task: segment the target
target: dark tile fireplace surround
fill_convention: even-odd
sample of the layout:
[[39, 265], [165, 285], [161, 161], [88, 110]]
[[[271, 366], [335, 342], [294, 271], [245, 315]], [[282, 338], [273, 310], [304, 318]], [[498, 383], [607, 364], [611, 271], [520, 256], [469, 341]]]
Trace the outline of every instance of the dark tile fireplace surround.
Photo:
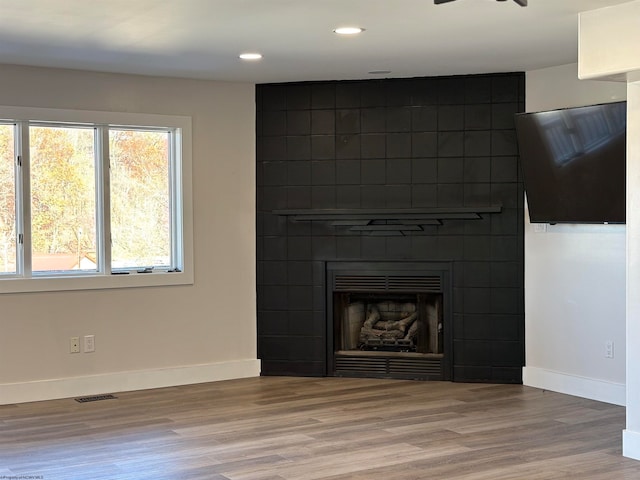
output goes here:
[[257, 85], [257, 249], [258, 351], [263, 375], [359, 376], [509, 383], [521, 383], [524, 358], [523, 190], [513, 118], [515, 113], [524, 111], [524, 73], [513, 73], [447, 77]]

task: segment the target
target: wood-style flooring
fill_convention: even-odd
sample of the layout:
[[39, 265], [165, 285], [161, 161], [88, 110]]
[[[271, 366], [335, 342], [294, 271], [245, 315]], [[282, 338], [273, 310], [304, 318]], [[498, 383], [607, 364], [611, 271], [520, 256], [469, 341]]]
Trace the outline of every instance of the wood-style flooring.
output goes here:
[[365, 379], [263, 377], [116, 394], [118, 398], [82, 404], [70, 399], [0, 406], [0, 478], [80, 479], [85, 480], [195, 480], [343, 480], [431, 480], [572, 479], [591, 480], [640, 479], [640, 463], [620, 456], [625, 413], [621, 407], [517, 385], [468, 384]]

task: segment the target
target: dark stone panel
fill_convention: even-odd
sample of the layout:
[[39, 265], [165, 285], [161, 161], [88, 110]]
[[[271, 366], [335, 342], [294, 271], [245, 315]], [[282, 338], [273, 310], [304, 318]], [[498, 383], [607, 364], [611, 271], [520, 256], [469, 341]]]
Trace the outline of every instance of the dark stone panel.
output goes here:
[[464, 252], [464, 238], [461, 236], [446, 236], [442, 235], [438, 237], [438, 244], [435, 258], [443, 260], [462, 260]]
[[336, 160], [336, 184], [341, 185], [359, 185], [361, 182], [361, 171], [360, 160]]
[[412, 134], [412, 158], [421, 158], [438, 157], [438, 134], [434, 132], [420, 132]]
[[411, 191], [411, 187], [400, 185], [384, 185], [383, 189], [385, 204], [385, 208], [397, 208], [401, 209], [410, 208], [412, 204]]
[[336, 152], [336, 159], [360, 159], [361, 140], [359, 135], [338, 135], [335, 140]]
[[336, 182], [336, 165], [334, 160], [325, 160], [321, 161], [311, 161], [312, 185], [334, 185]]
[[491, 133], [491, 153], [494, 155], [506, 155], [513, 156], [518, 155], [518, 148], [516, 134], [515, 130], [493, 130]]
[[515, 114], [520, 111], [521, 111], [517, 103], [506, 103], [502, 104], [491, 104], [491, 116], [492, 128], [497, 129], [515, 129]]
[[477, 235], [475, 236], [464, 236], [464, 259], [467, 261], [487, 261], [491, 260], [491, 256], [492, 236], [481, 236]]
[[491, 148], [491, 131], [466, 131], [464, 134], [464, 152], [465, 156], [470, 157], [490, 156], [492, 151]]
[[520, 75], [506, 75], [504, 76], [497, 76], [492, 79], [492, 101], [497, 103], [514, 102], [519, 102], [519, 88], [520, 84], [519, 79]]
[[259, 213], [257, 218], [262, 219], [262, 234], [268, 236], [286, 236], [287, 232], [288, 223], [286, 217], [268, 213]]
[[263, 237], [263, 256], [262, 260], [268, 261], [281, 260], [287, 260], [287, 242], [285, 237]]
[[288, 280], [287, 271], [287, 261], [262, 261], [263, 275], [263, 285], [286, 285]]
[[464, 125], [465, 130], [487, 130], [492, 128], [492, 112], [491, 105], [485, 104], [478, 105], [469, 105], [465, 106]]
[[433, 184], [431, 185], [415, 185], [411, 187], [411, 206], [415, 208], [420, 207], [435, 207], [438, 205], [437, 198], [438, 192], [437, 185]]
[[371, 159], [369, 160], [365, 160], [361, 162], [361, 181], [363, 185], [384, 185], [386, 182], [386, 161], [383, 159]]
[[491, 205], [491, 186], [487, 183], [473, 183], [464, 186], [464, 205], [468, 206]]
[[438, 108], [434, 106], [425, 106], [423, 107], [417, 107], [411, 108], [411, 124], [413, 132], [435, 132], [438, 127]]
[[289, 261], [287, 264], [287, 276], [289, 284], [298, 285], [313, 285], [313, 264], [309, 261], [304, 262], [296, 261]]
[[523, 314], [509, 315], [503, 315], [492, 315], [491, 320], [491, 326], [492, 336], [495, 340], [516, 341], [520, 341], [520, 325], [523, 324]]
[[274, 160], [281, 160], [285, 159], [287, 149], [285, 139], [284, 137], [262, 137], [260, 144], [261, 160], [265, 161]]
[[325, 209], [336, 208], [336, 186], [312, 186], [312, 208]]
[[286, 91], [286, 104], [287, 110], [300, 110], [309, 109], [311, 106], [311, 88], [309, 84], [288, 84]]
[[491, 284], [491, 269], [492, 263], [487, 261], [467, 261], [463, 263], [463, 281], [462, 285], [466, 287], [489, 287]]
[[386, 132], [386, 108], [365, 108], [361, 110], [361, 133], [382, 133]]
[[409, 133], [388, 133], [386, 140], [386, 158], [409, 158], [412, 154], [412, 135]]
[[444, 105], [438, 107], [438, 131], [447, 131], [451, 130], [458, 131], [463, 130], [465, 125], [465, 107], [462, 105]]
[[491, 77], [487, 76], [468, 76], [465, 80], [465, 102], [469, 104], [490, 103], [492, 98], [491, 89]]
[[491, 182], [518, 182], [518, 166], [519, 158], [515, 156], [500, 156], [491, 158]]
[[311, 108], [316, 109], [334, 109], [336, 102], [336, 89], [334, 83], [324, 83], [322, 84], [316, 84], [311, 86]]
[[360, 83], [356, 82], [338, 82], [336, 85], [336, 107], [340, 109], [345, 108], [356, 108], [360, 107]]
[[522, 266], [520, 263], [513, 261], [507, 262], [491, 262], [491, 284], [496, 287], [517, 287], [523, 285], [523, 275]]
[[356, 109], [342, 109], [336, 111], [335, 129], [337, 134], [355, 134], [360, 133], [361, 129], [360, 110]]
[[488, 157], [465, 157], [464, 162], [464, 183], [486, 183], [491, 181], [491, 159]]
[[368, 236], [361, 236], [361, 245], [362, 257], [366, 259], [384, 259], [386, 255], [386, 242], [384, 237]]
[[275, 286], [271, 285], [265, 285], [261, 287], [262, 295], [262, 308], [265, 310], [276, 310], [280, 311], [287, 310], [289, 307], [287, 293], [287, 286], [278, 285]]
[[330, 260], [336, 257], [336, 236], [316, 236], [312, 238], [312, 246], [313, 258], [316, 260]]
[[[257, 116], [257, 214], [258, 346], [264, 374], [326, 375], [325, 260], [453, 260], [453, 337], [462, 352], [453, 359], [453, 378], [458, 381], [521, 382], [524, 323], [523, 286], [523, 186], [517, 153], [508, 153], [516, 147], [513, 114], [524, 109], [524, 74], [501, 74], [452, 77], [266, 85], [256, 86]], [[406, 236], [368, 235], [322, 221], [296, 222], [266, 212], [280, 208], [371, 208], [456, 207], [479, 204], [501, 204], [503, 212], [483, 215], [480, 220], [445, 220], [441, 226], [425, 226], [421, 232], [406, 232]], [[285, 288], [285, 294], [276, 298], [274, 288]]]
[[437, 164], [437, 177], [439, 183], [459, 183], [463, 182], [464, 174], [464, 159], [461, 157], [447, 157], [443, 158], [439, 158]]
[[464, 288], [464, 312], [467, 314], [488, 314], [492, 312], [491, 307], [491, 288], [483, 288], [479, 287], [477, 288]]
[[266, 111], [262, 113], [262, 131], [264, 136], [284, 135], [286, 132], [286, 111]]
[[360, 106], [364, 108], [367, 107], [372, 107], [385, 106], [387, 102], [386, 99], [386, 87], [387, 83], [382, 81], [372, 80], [373, 81], [361, 82], [360, 87]]
[[336, 202], [337, 208], [348, 209], [355, 208], [359, 208], [361, 204], [360, 197], [360, 193], [361, 187], [358, 185], [351, 186], [336, 186]]
[[438, 207], [459, 207], [463, 206], [464, 200], [464, 188], [462, 184], [437, 184]]
[[287, 168], [287, 184], [291, 186], [306, 186], [311, 184], [311, 164], [306, 161], [290, 161], [286, 162]]
[[460, 157], [465, 153], [466, 143], [466, 136], [470, 133], [456, 132], [440, 132], [438, 135], [438, 157]]
[[286, 131], [288, 135], [307, 135], [311, 133], [311, 112], [308, 110], [301, 110], [299, 111], [287, 111], [286, 120]]
[[411, 258], [411, 237], [397, 236], [399, 237], [386, 237], [386, 254], [387, 258], [392, 259], [407, 259]]
[[306, 286], [292, 285], [288, 287], [288, 310], [306, 310], [313, 311], [313, 286]]
[[291, 186], [287, 188], [286, 207], [279, 206], [272, 209], [284, 208], [299, 209], [311, 208], [312, 203], [311, 200], [311, 187], [307, 186]]
[[365, 159], [376, 158], [385, 158], [386, 154], [386, 135], [382, 134], [363, 134], [360, 138], [361, 143], [360, 148], [361, 154], [361, 158]]
[[438, 167], [439, 159], [435, 158], [413, 158], [411, 161], [412, 183], [417, 184], [435, 184], [438, 180]]
[[335, 136], [331, 135], [315, 135], [311, 137], [311, 159], [318, 160], [335, 159]]
[[465, 79], [462, 77], [442, 77], [438, 79], [437, 87], [438, 89], [438, 103], [442, 105], [449, 105], [464, 104], [465, 100]]
[[281, 161], [276, 161], [272, 162], [263, 162], [263, 185], [272, 186], [283, 186], [287, 185], [287, 162]]
[[386, 132], [410, 132], [412, 128], [412, 109], [405, 107], [389, 107], [386, 111]]
[[311, 110], [311, 134], [328, 134], [332, 135], [335, 134], [335, 110]]
[[311, 158], [311, 140], [309, 136], [291, 136], [286, 138], [286, 160], [307, 160]]
[[383, 194], [381, 194], [382, 190], [382, 186], [378, 185], [364, 185], [360, 187], [361, 208], [384, 208], [386, 204], [385, 198]]
[[494, 287], [491, 291], [491, 312], [498, 314], [517, 314], [523, 311], [523, 294], [521, 288], [502, 288]]
[[492, 319], [491, 315], [485, 314], [466, 314], [464, 317], [463, 338], [470, 340], [485, 340], [490, 341], [495, 337], [491, 321]]
[[407, 158], [399, 158], [395, 159], [388, 159], [386, 162], [386, 179], [388, 184], [404, 184], [408, 185], [411, 184], [411, 159]]
[[260, 85], [256, 90], [256, 92], [260, 98], [260, 104], [263, 111], [280, 110], [286, 110], [286, 87], [282, 85]]
[[290, 236], [287, 240], [287, 256], [288, 260], [312, 260], [312, 237], [292, 237]]
[[296, 336], [313, 336], [315, 335], [313, 319], [313, 311], [289, 311], [289, 320], [288, 324], [289, 328], [289, 334]]
[[262, 358], [261, 364], [262, 368], [261, 372], [261, 376], [286, 376], [288, 375], [306, 377], [316, 377], [326, 375], [326, 366], [325, 362], [304, 362], [298, 361], [294, 362], [286, 361], [281, 361], [265, 360], [260, 354], [258, 358]]
[[338, 237], [336, 240], [336, 257], [339, 259], [357, 259], [361, 257], [361, 236], [345, 236], [343, 237]]
[[432, 259], [437, 258], [438, 238], [434, 236], [411, 236], [411, 257], [415, 259]]
[[288, 311], [259, 311], [258, 333], [260, 336], [265, 335], [285, 335], [289, 332]]

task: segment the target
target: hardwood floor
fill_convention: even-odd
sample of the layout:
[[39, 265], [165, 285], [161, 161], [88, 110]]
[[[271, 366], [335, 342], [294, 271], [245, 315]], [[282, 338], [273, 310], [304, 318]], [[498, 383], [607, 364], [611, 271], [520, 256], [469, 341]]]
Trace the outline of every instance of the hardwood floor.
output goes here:
[[617, 479], [640, 479], [640, 462], [621, 457], [621, 432], [624, 427], [624, 408], [522, 386], [363, 379], [265, 377], [115, 394], [119, 398], [81, 404], [71, 399], [0, 406], [0, 477], [21, 478], [115, 480], [175, 479], [240, 480], [398, 480], [443, 479], [451, 480], [554, 479], [606, 480]]

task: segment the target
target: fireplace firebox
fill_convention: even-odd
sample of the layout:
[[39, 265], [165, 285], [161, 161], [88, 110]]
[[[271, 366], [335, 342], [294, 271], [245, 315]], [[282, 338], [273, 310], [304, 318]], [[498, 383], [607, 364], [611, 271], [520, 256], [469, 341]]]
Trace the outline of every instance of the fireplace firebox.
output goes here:
[[451, 264], [443, 262], [328, 262], [327, 266], [328, 340], [329, 372], [337, 376], [348, 376], [432, 380], [449, 380], [451, 376], [451, 324], [450, 320], [451, 284]]

